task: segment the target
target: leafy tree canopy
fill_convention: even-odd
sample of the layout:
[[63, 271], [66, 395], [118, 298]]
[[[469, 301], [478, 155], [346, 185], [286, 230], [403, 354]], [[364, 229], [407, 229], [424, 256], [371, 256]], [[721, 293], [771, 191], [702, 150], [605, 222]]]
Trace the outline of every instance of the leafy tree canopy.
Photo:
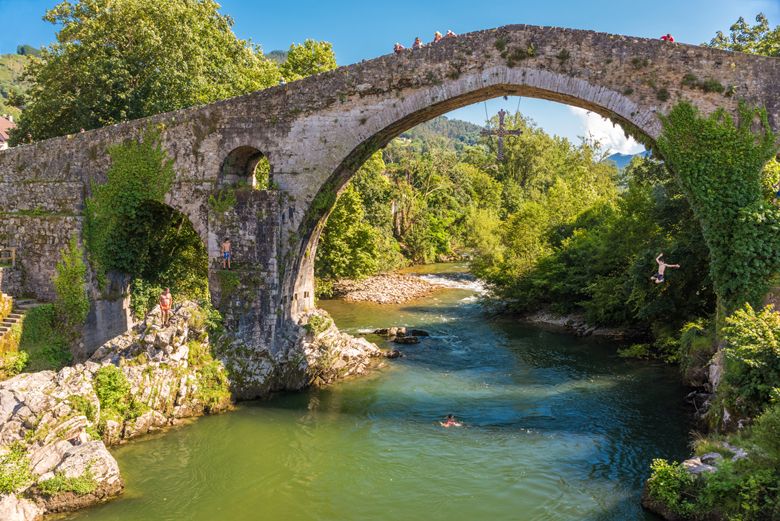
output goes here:
[[337, 68], [336, 58], [330, 42], [318, 41], [311, 39], [306, 39], [303, 44], [292, 44], [289, 48], [285, 62], [280, 67], [282, 75], [286, 81], [294, 81], [312, 75], [332, 70]]
[[759, 13], [755, 18], [756, 24], [751, 26], [742, 16], [730, 27], [730, 34], [726, 35], [721, 31], [717, 32], [715, 37], [705, 46], [721, 49], [768, 56], [780, 56], [780, 26], [776, 26], [774, 29], [770, 28], [769, 21], [763, 13]]
[[56, 42], [41, 51], [40, 59], [29, 66], [27, 74], [34, 84], [29, 94], [29, 102], [11, 139], [16, 143], [29, 140], [38, 140], [213, 101], [264, 88], [278, 83], [280, 75], [276, 64], [265, 58], [258, 47], [236, 37], [232, 30], [233, 20], [219, 13], [219, 6], [214, 0], [122, 0], [79, 0], [75, 2], [64, 1], [47, 12], [44, 19], [60, 26]]

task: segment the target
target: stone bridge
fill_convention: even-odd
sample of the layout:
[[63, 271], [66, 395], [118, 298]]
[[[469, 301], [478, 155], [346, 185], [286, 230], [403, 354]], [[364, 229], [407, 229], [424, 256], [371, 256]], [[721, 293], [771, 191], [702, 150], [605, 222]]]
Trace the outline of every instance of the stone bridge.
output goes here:
[[[680, 100], [689, 100], [706, 114], [721, 106], [734, 113], [739, 99], [766, 107], [774, 129], [780, 125], [780, 60], [646, 39], [568, 29], [516, 25], [466, 34], [417, 50], [388, 55], [287, 84], [227, 100], [11, 149], [0, 153], [0, 247], [16, 247], [23, 270], [23, 291], [47, 300], [53, 296], [51, 277], [59, 252], [72, 233], [81, 233], [84, 202], [92, 183], [104, 180], [109, 164], [107, 146], [139, 137], [150, 125], [162, 130], [163, 145], [174, 162], [176, 178], [166, 203], [186, 214], [206, 244], [210, 259], [209, 278], [213, 302], [223, 311], [227, 327], [240, 345], [247, 375], [283, 371], [292, 345], [304, 334], [299, 324], [314, 307], [313, 264], [320, 229], [341, 188], [368, 157], [404, 131], [434, 117], [463, 106], [502, 95], [515, 95], [545, 99], [582, 107], [607, 117], [650, 144], [660, 133], [659, 117]], [[273, 190], [242, 190], [234, 208], [218, 213], [209, 208], [208, 198], [217, 188], [250, 174], [263, 155], [270, 161]], [[123, 300], [108, 301], [92, 284], [93, 307], [87, 333], [87, 349], [128, 326]], [[224, 235], [233, 238], [236, 260], [241, 265], [228, 289], [218, 263], [219, 243]], [[250, 376], [243, 384], [246, 396], [262, 392], [261, 377]]]

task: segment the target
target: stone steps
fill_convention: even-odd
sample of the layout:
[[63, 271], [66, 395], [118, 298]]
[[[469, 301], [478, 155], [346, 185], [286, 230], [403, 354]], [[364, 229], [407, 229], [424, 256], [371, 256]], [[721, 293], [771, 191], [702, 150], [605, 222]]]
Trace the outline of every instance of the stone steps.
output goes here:
[[[28, 311], [43, 304], [43, 303], [33, 299], [14, 299], [11, 313], [0, 322], [0, 340], [11, 331], [12, 327], [17, 324], [23, 322], [25, 316]], [[5, 298], [10, 296], [3, 294]]]

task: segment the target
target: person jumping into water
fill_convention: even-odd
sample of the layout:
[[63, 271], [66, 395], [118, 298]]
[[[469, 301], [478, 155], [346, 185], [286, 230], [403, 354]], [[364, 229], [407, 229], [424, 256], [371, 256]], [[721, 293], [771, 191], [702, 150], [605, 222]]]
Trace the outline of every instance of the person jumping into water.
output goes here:
[[456, 420], [454, 416], [455, 415], [450, 414], [449, 413], [443, 422], [439, 422], [442, 427], [461, 427], [462, 423]]
[[657, 284], [663, 283], [665, 280], [665, 272], [666, 268], [680, 268], [680, 264], [666, 264], [662, 259], [663, 255], [662, 251], [655, 259], [658, 265], [658, 272], [649, 279], [653, 280]]

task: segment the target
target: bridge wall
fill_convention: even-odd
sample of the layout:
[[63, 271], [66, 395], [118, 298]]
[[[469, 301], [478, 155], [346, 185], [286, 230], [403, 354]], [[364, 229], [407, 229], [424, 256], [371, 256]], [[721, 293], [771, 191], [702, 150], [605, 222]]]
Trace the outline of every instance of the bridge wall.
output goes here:
[[[25, 275], [24, 291], [49, 300], [53, 295], [50, 279], [62, 248], [72, 233], [81, 233], [84, 201], [94, 183], [103, 181], [110, 164], [110, 145], [141, 137], [147, 128], [159, 130], [165, 150], [172, 159], [177, 178], [165, 202], [187, 215], [207, 246], [212, 263], [219, 258], [219, 237], [236, 237], [237, 258], [253, 259], [242, 285], [259, 280], [254, 289], [224, 303], [229, 326], [258, 351], [282, 353], [300, 315], [313, 307], [313, 262], [318, 234], [339, 190], [369, 155], [408, 128], [456, 108], [505, 94], [540, 98], [580, 106], [610, 118], [649, 143], [660, 133], [658, 114], [666, 113], [676, 102], [687, 99], [707, 114], [720, 106], [734, 114], [740, 100], [765, 106], [775, 129], [780, 123], [780, 60], [645, 39], [575, 30], [525, 26], [510, 26], [467, 34], [422, 49], [384, 56], [285, 85], [200, 107], [191, 108], [0, 152], [0, 246], [16, 246]], [[273, 183], [279, 192], [256, 193], [239, 202], [233, 215], [221, 220], [209, 213], [208, 197], [216, 187], [222, 163], [235, 148], [249, 146], [263, 153], [271, 162]], [[215, 303], [223, 300], [217, 268], [211, 264], [210, 280]]]

